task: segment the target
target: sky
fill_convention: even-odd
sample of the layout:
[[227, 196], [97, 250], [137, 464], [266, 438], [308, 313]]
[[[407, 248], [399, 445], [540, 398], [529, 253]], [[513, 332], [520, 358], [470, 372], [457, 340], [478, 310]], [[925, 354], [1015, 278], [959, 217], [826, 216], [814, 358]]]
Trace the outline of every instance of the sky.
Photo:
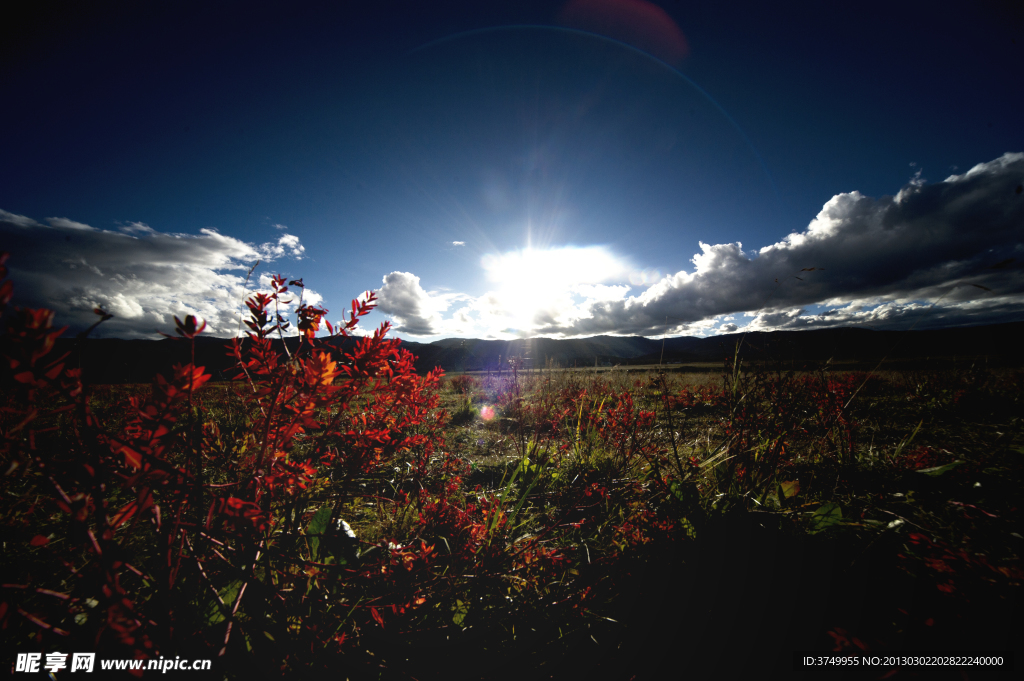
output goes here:
[[97, 306], [114, 315], [94, 336], [151, 339], [174, 328], [173, 316], [197, 315], [215, 337], [236, 335], [244, 297], [267, 287], [273, 274], [304, 280], [303, 302], [325, 307], [332, 322], [341, 320], [352, 299], [375, 290], [379, 306], [360, 325], [366, 332], [389, 320], [397, 337], [423, 342], [444, 338], [587, 337], [599, 335], [706, 336], [743, 330], [805, 329], [855, 325], [873, 328], [934, 328], [1024, 320], [1024, 80], [1024, 10], [1009, 2], [805, 4], [610, 0], [416, 2], [384, 0], [372, 3], [113, 3], [5, 3], [0, 25], [0, 237], [19, 307], [49, 307], [72, 334], [93, 324]]

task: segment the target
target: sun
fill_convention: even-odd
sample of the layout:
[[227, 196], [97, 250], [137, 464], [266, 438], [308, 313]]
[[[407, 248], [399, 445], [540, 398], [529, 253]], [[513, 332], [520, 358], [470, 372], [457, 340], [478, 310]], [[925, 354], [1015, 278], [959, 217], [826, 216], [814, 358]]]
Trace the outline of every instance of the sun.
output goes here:
[[628, 279], [630, 269], [625, 261], [603, 246], [564, 246], [543, 249], [527, 248], [498, 255], [485, 255], [481, 263], [488, 279], [495, 287], [490, 293], [497, 313], [507, 321], [506, 327], [525, 334], [536, 327], [540, 318], [553, 319], [573, 305], [573, 300], [580, 288]]

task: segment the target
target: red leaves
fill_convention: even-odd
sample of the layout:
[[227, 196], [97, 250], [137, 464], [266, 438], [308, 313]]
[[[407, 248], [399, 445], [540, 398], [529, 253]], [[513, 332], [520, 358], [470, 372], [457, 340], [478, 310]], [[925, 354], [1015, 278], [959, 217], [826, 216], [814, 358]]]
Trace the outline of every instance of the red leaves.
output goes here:
[[38, 309], [26, 309], [20, 309], [22, 327], [27, 331], [33, 331], [46, 330], [51, 328], [54, 315], [54, 311], [42, 308]]
[[205, 321], [198, 323], [196, 318], [192, 315], [188, 315], [183, 323], [177, 316], [174, 316], [175, 326], [175, 330], [177, 334], [189, 340], [193, 339], [206, 328], [207, 325]]
[[154, 500], [150, 488], [143, 488], [139, 493], [138, 498], [130, 502], [123, 507], [110, 522], [111, 527], [115, 529], [134, 516], [139, 512], [144, 512], [154, 505]]
[[277, 452], [271, 464], [272, 473], [258, 479], [259, 484], [270, 493], [271, 497], [275, 498], [281, 495], [294, 495], [303, 490], [314, 480], [317, 474], [316, 468], [307, 463], [290, 463], [285, 461], [285, 452]]
[[[5, 281], [0, 284], [0, 311], [4, 310], [9, 302], [13, 294], [13, 285], [11, 281]], [[9, 256], [9, 252], [0, 251], [0, 279], [7, 277], [7, 269], [5, 263]]]
[[705, 408], [714, 406], [722, 402], [722, 392], [709, 385], [687, 387], [680, 390], [678, 395], [671, 395], [666, 391], [662, 391], [661, 398], [666, 407], [671, 410]]
[[176, 380], [181, 387], [196, 390], [210, 380], [211, 375], [205, 373], [205, 367], [195, 367], [191, 365], [175, 365], [174, 368]]
[[839, 652], [850, 651], [856, 648], [865, 651], [870, 649], [858, 638], [850, 635], [845, 629], [837, 628], [827, 633], [835, 642], [834, 652]]
[[229, 528], [237, 532], [245, 533], [250, 531], [263, 532], [273, 524], [273, 519], [256, 504], [236, 497], [232, 497], [216, 499], [211, 507], [210, 516], [222, 516]]
[[138, 468], [142, 466], [142, 461], [143, 455], [129, 446], [125, 445], [116, 445], [115, 443], [114, 448], [115, 453], [123, 454], [125, 465], [134, 468]]
[[306, 376], [308, 382], [315, 385], [328, 386], [332, 385], [341, 372], [338, 368], [336, 361], [332, 361], [329, 354], [325, 352], [317, 352], [309, 357], [303, 364]]
[[9, 366], [16, 371], [14, 380], [32, 387], [41, 388], [48, 382], [44, 379], [51, 381], [61, 374], [64, 366], [60, 363], [63, 357], [51, 359], [49, 363], [42, 367], [37, 366], [42, 358], [50, 354], [57, 339], [67, 327], [52, 330], [53, 310], [38, 309], [18, 308], [18, 318], [12, 325], [8, 333], [14, 350], [8, 357]]
[[252, 330], [250, 337], [257, 338], [264, 338], [270, 333], [274, 331], [277, 327], [266, 328], [268, 321], [268, 308], [272, 300], [272, 298], [262, 293], [257, 293], [245, 301], [250, 311], [250, 318], [244, 321], [245, 325]]
[[[42, 533], [29, 542], [76, 569], [76, 590], [101, 604], [85, 620], [68, 619], [69, 612], [46, 616], [47, 621], [85, 621], [98, 651], [127, 646], [144, 656], [154, 631], [161, 637], [160, 648], [172, 649], [196, 631], [181, 622], [199, 622], [204, 640], [225, 640], [225, 621], [242, 600], [262, 599], [253, 609], [281, 622], [299, 619], [294, 606], [301, 599], [301, 623], [287, 632], [311, 649], [346, 640], [331, 595], [366, 595], [348, 634], [369, 621], [383, 627], [386, 608], [398, 619], [413, 611], [429, 620], [434, 609], [421, 606], [444, 601], [449, 566], [460, 574], [517, 575], [516, 588], [533, 589], [557, 582], [561, 553], [534, 540], [513, 541], [508, 503], [493, 496], [468, 505], [462, 493], [465, 463], [449, 453], [438, 453], [442, 423], [433, 416], [442, 371], [417, 376], [412, 355], [389, 337], [386, 323], [342, 352], [328, 343], [313, 343], [321, 326], [345, 336], [376, 304], [372, 291], [352, 303], [350, 318], [335, 327], [326, 323], [324, 308], [299, 304], [296, 310], [301, 341], [288, 357], [277, 352], [268, 335], [287, 326], [282, 313], [290, 286], [304, 289], [302, 281], [274, 277], [270, 293], [258, 293], [246, 300], [248, 337], [231, 341], [230, 353], [247, 379], [214, 416], [205, 416], [210, 375], [191, 362], [155, 379], [148, 394], [136, 394], [93, 415], [77, 374], [47, 355], [56, 336], [50, 311], [26, 311], [14, 326], [12, 364], [26, 393], [46, 386], [68, 402], [67, 448], [44, 462], [52, 473], [53, 498], [40, 505], [65, 511], [71, 541], [47, 544]], [[386, 481], [400, 463], [407, 485], [393, 496], [411, 521], [418, 505], [425, 512], [406, 546], [383, 544], [373, 554], [360, 553], [351, 533], [341, 538], [334, 510], [310, 532], [310, 498], [364, 498], [368, 490], [357, 485], [369, 476]], [[193, 342], [206, 324], [190, 315], [175, 321], [176, 335]], [[186, 591], [212, 604], [208, 611], [190, 612], [176, 594]], [[36, 412], [22, 411], [6, 428], [9, 436], [30, 425]], [[120, 582], [135, 590], [144, 573], [146, 582], [141, 602], [132, 603]], [[623, 406], [621, 430], [643, 416]], [[8, 439], [30, 451], [31, 437]], [[91, 559], [83, 565], [80, 555], [84, 546]], [[139, 527], [145, 527], [147, 541], [140, 541]]]
[[978, 593], [978, 589], [988, 589], [993, 584], [1005, 580], [1012, 585], [1024, 575], [1017, 567], [994, 566], [986, 555], [952, 547], [944, 540], [931, 538], [919, 532], [908, 533], [908, 554], [898, 554], [905, 569], [913, 568], [914, 563], [927, 569], [923, 574], [932, 579], [936, 589], [950, 597], [967, 600], [967, 593]]
[[463, 395], [471, 393], [478, 383], [471, 375], [461, 375], [452, 378], [449, 384], [453, 392]]
[[14, 380], [20, 383], [27, 384], [33, 383], [35, 379], [33, 372], [29, 371], [23, 371], [13, 375]]
[[321, 320], [328, 310], [321, 308], [303, 305], [297, 309], [296, 313], [299, 320], [298, 325], [298, 329], [300, 333], [307, 341], [311, 341], [315, 336], [317, 330], [319, 330]]

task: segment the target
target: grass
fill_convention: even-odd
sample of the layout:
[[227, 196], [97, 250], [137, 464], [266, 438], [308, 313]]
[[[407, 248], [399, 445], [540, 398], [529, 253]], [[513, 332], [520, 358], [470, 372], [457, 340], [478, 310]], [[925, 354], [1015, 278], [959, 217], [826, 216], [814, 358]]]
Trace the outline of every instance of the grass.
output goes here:
[[[545, 546], [569, 556], [565, 574], [589, 591], [582, 611], [548, 613], [502, 608], [499, 583], [475, 584], [472, 575], [452, 578], [441, 607], [449, 623], [395, 639], [384, 629], [362, 633], [360, 649], [384, 665], [384, 678], [431, 678], [443, 668], [446, 678], [495, 678], [495, 659], [529, 673], [564, 678], [587, 672], [606, 678], [654, 678], [663, 663], [694, 670], [698, 678], [746, 673], [764, 677], [785, 674], [789, 649], [1010, 649], [1015, 629], [1004, 624], [1020, 603], [1021, 373], [887, 372], [864, 382], [864, 374], [738, 372], [729, 375], [551, 371], [534, 374], [447, 381], [438, 407], [453, 414], [443, 433], [445, 448], [467, 468], [458, 491], [468, 504], [489, 497], [502, 498], [514, 536], [550, 533]], [[395, 475], [363, 477], [364, 496], [352, 496], [340, 509], [363, 544], [410, 541], [417, 533], [418, 513], [412, 504], [398, 510], [379, 499], [396, 497], [403, 487], [398, 470]], [[210, 385], [201, 402], [206, 421], [218, 424], [222, 450], [239, 449], [247, 423], [240, 417], [239, 384]], [[606, 434], [608, 414], [625, 395], [634, 401], [629, 413], [651, 412], [655, 418], [617, 441]], [[97, 387], [91, 396], [94, 413], [116, 427], [120, 399], [147, 392], [142, 386]], [[33, 553], [7, 550], [4, 563], [25, 561], [14, 582], [27, 581]], [[692, 488], [680, 494], [653, 491], [665, 474]], [[835, 406], [863, 382], [864, 386], [838, 419]], [[599, 504], [581, 504], [577, 492], [592, 488]], [[551, 534], [555, 519], [562, 526], [579, 523], [579, 530]], [[15, 504], [7, 508], [8, 527], [25, 509]], [[482, 611], [474, 604], [500, 596]], [[441, 547], [454, 538], [435, 534]], [[571, 497], [578, 509], [563, 507]]]
[[[236, 383], [213, 384], [187, 366], [152, 386], [83, 386], [38, 350], [50, 330], [40, 320], [25, 322], [23, 369], [4, 392], [2, 462], [7, 479], [0, 512], [5, 533], [0, 611], [6, 650], [95, 650], [108, 657], [184, 656], [217, 659], [217, 677], [342, 675], [349, 678], [423, 679], [556, 678], [761, 678], [790, 677], [793, 651], [1013, 650], [1021, 640], [1020, 494], [1024, 476], [1024, 371], [980, 368], [852, 371], [730, 359], [713, 372], [626, 368], [524, 371], [514, 359], [502, 373], [417, 377], [410, 359], [378, 335], [348, 353], [323, 353], [312, 339], [322, 310], [307, 308], [301, 325], [307, 340], [286, 359], [271, 355], [273, 295], [251, 299], [250, 344], [237, 352], [248, 374]], [[179, 335], [197, 334], [195, 319], [179, 323]]]
[[[657, 414], [646, 435], [655, 446], [693, 464], [680, 477], [697, 483], [686, 521], [680, 520], [678, 506], [665, 513], [692, 531], [680, 541], [634, 547], [625, 574], [608, 577], [606, 599], [591, 606], [603, 644], [565, 663], [571, 668], [601, 649], [603, 671], [655, 673], [666, 651], [686, 651], [694, 667], [714, 677], [717, 664], [758, 675], [786, 675], [788, 650], [1012, 649], [1020, 639], [1010, 613], [1020, 604], [1020, 490], [1024, 455], [1020, 431], [1022, 374], [1018, 371], [886, 371], [869, 377], [862, 372], [739, 371], [712, 378], [706, 373], [555, 371], [529, 373], [520, 389], [527, 405], [544, 405], [566, 393], [580, 396], [571, 409], [593, 410], [597, 395], [629, 393], [638, 407]], [[491, 490], [523, 457], [515, 428], [521, 426], [528, 441], [544, 442], [544, 422], [529, 413], [511, 422], [474, 420], [450, 428], [449, 440], [474, 469], [469, 481]], [[652, 474], [646, 462], [625, 469], [570, 421], [569, 428], [552, 434], [557, 448], [584, 442], [587, 457], [562, 456], [554, 488], [583, 473], [613, 485], [617, 474], [644, 481]], [[499, 403], [510, 379], [476, 376], [475, 403]], [[587, 546], [591, 559], [615, 540], [599, 532]], [[543, 516], [547, 497], [535, 493], [525, 509]], [[456, 405], [465, 392], [443, 393], [442, 404]], [[713, 664], [705, 659], [709, 646], [722, 654]], [[661, 640], [665, 648], [652, 651], [651, 640]], [[750, 622], [746, 634], [736, 630], [740, 622]]]

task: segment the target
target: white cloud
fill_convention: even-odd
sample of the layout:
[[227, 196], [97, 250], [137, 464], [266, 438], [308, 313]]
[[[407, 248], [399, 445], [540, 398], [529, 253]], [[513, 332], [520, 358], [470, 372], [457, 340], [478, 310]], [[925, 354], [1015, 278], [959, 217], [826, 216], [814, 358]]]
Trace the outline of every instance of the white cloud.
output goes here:
[[[480, 262], [488, 289], [477, 295], [427, 289], [414, 273], [394, 271], [383, 278], [378, 309], [394, 319], [397, 331], [412, 336], [470, 336], [474, 337], [711, 334], [740, 329], [812, 328], [856, 324], [923, 327], [1024, 320], [1024, 195], [1015, 191], [1024, 181], [1024, 153], [1006, 155], [932, 185], [916, 176], [895, 195], [874, 198], [855, 192], [834, 195], [804, 229], [763, 247], [745, 251], [741, 243], [700, 243], [691, 270], [665, 274], [655, 269], [641, 269], [604, 246], [529, 249], [485, 256]], [[0, 237], [12, 255], [8, 263], [16, 288], [16, 304], [56, 309], [59, 319], [78, 330], [93, 323], [92, 307], [100, 305], [117, 316], [102, 327], [105, 334], [140, 338], [173, 327], [172, 315], [194, 314], [206, 320], [216, 335], [235, 334], [246, 269], [257, 259], [302, 258], [305, 250], [298, 237], [286, 233], [265, 244], [250, 244], [205, 228], [198, 234], [165, 233], [134, 221], [107, 232], [66, 218], [48, 218], [45, 223], [0, 209]], [[320, 305], [320, 295], [306, 288], [305, 302]], [[746, 328], [733, 319], [739, 314], [750, 320]]]
[[[712, 333], [714, 325], [728, 315], [757, 312], [749, 328], [797, 328], [854, 324], [906, 325], [934, 301], [941, 301], [928, 311], [930, 321], [921, 326], [997, 322], [1024, 318], [1024, 195], [1015, 192], [1024, 179], [1024, 153], [1010, 153], [934, 184], [927, 184], [918, 173], [894, 196], [872, 198], [855, 191], [834, 196], [802, 232], [795, 232], [773, 244], [746, 253], [740, 243], [718, 244], [698, 243], [701, 251], [692, 258], [693, 270], [645, 279], [622, 258], [601, 247], [519, 251], [483, 258], [482, 268], [494, 287], [444, 318], [436, 311], [418, 314], [415, 334], [439, 334], [455, 328], [472, 328], [476, 335], [540, 335], [556, 337], [614, 334]], [[831, 308], [812, 315], [804, 309], [815, 304]], [[627, 283], [650, 286], [632, 296]]]
[[[935, 300], [943, 296], [941, 307], [948, 311], [947, 320], [1005, 321], [1008, 316], [1024, 317], [1024, 231], [1024, 197], [1014, 191], [1024, 178], [1024, 153], [1006, 155], [936, 184], [909, 184], [894, 197], [871, 198], [855, 192], [834, 196], [803, 232], [793, 234], [750, 255], [738, 244], [700, 244], [701, 252], [693, 257], [694, 271], [669, 275], [641, 294], [616, 301], [596, 302], [571, 325], [545, 325], [534, 330], [540, 334], [591, 335], [602, 333], [653, 335], [663, 329], [665, 316], [685, 322], [765, 308], [760, 324], [775, 327], [797, 325], [791, 310], [818, 303], [840, 306], [869, 299], [909, 305], [911, 300]], [[887, 314], [892, 321], [901, 315], [892, 307], [871, 316], [832, 315], [820, 323], [850, 323]], [[991, 292], [970, 286], [982, 285]]]
[[[482, 335], [499, 331], [506, 335], [521, 335], [540, 324], [570, 324], [590, 302], [622, 299], [631, 288], [626, 285], [611, 285], [600, 283], [626, 277], [630, 270], [628, 264], [603, 247], [565, 247], [545, 250], [530, 249], [483, 257], [481, 264], [493, 287], [489, 292], [474, 298], [464, 294], [424, 290], [418, 277], [408, 272], [393, 272], [385, 277], [379, 293], [379, 309], [394, 318], [397, 331], [414, 336], [449, 335]], [[441, 315], [458, 303], [463, 303], [446, 316]]]
[[[102, 230], [65, 218], [47, 218], [47, 225], [27, 217], [0, 210], [0, 236], [11, 256], [7, 263], [15, 286], [15, 304], [27, 307], [47, 307], [55, 310], [60, 324], [68, 324], [72, 333], [88, 327], [97, 319], [91, 309], [99, 306], [116, 316], [98, 328], [98, 335], [126, 337], [151, 337], [174, 328], [173, 316], [197, 315], [208, 323], [208, 333], [225, 337], [236, 334], [245, 288], [244, 272], [258, 259], [266, 263], [285, 257], [297, 258], [305, 251], [297, 236], [284, 235], [275, 242], [255, 245], [203, 228], [198, 235], [160, 232], [143, 223], [133, 222], [119, 226], [117, 231]], [[318, 304], [323, 300], [314, 290], [306, 289], [303, 297], [307, 303]]]
[[440, 332], [441, 319], [436, 308], [436, 303], [426, 291], [420, 286], [420, 278], [410, 273], [395, 271], [383, 277], [383, 286], [378, 292], [378, 310], [395, 317], [395, 331], [417, 336], [430, 336]]
[[275, 259], [287, 255], [301, 261], [305, 248], [301, 244], [297, 236], [289, 234], [285, 234], [278, 238], [277, 243], [266, 243], [257, 248], [265, 259]]
[[452, 245], [457, 246], [464, 246], [466, 242], [462, 241], [454, 241], [453, 240]]
[[46, 218], [51, 227], [58, 228], [62, 228], [89, 231], [96, 231], [91, 226], [64, 218]]
[[157, 233], [153, 229], [144, 223], [137, 222], [133, 222], [126, 225], [120, 225], [119, 230], [127, 234], [144, 234], [149, 235]]
[[19, 215], [0, 209], [0, 222], [12, 227], [18, 227], [25, 228], [41, 226], [39, 223], [32, 219], [25, 216]]

